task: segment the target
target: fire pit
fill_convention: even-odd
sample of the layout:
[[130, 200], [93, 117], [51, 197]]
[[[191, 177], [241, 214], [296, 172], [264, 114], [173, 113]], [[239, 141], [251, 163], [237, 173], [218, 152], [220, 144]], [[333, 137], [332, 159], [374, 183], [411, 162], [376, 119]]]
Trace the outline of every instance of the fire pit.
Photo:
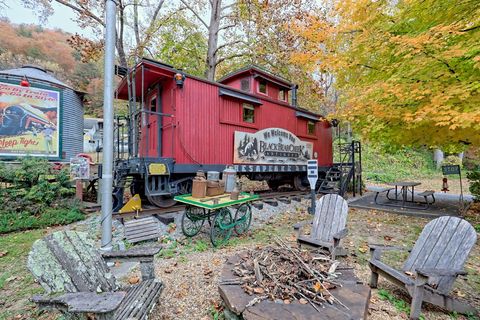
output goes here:
[[299, 250], [291, 247], [278, 238], [276, 247], [270, 246], [240, 253], [228, 259], [223, 268], [219, 284], [219, 291], [228, 309], [236, 315], [242, 315], [245, 320], [275, 319], [366, 319], [368, 304], [370, 297], [370, 288], [360, 283], [355, 276], [352, 268], [342, 265], [337, 261], [330, 260], [328, 256]]

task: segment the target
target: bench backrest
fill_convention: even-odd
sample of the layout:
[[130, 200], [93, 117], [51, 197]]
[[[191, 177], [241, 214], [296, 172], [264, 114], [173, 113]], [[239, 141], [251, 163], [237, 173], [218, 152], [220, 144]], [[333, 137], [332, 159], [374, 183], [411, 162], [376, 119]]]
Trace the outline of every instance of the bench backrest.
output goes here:
[[[476, 241], [476, 231], [467, 221], [457, 217], [444, 216], [430, 221], [423, 229], [410, 254], [403, 267], [403, 270], [414, 273], [416, 268], [426, 268], [456, 270], [462, 269], [467, 258]], [[440, 292], [448, 293], [452, 287], [455, 277], [445, 276], [446, 277], [433, 278], [429, 279], [429, 284], [435, 284]]]
[[28, 257], [27, 266], [37, 280], [48, 293], [57, 292], [105, 292], [114, 291], [118, 288], [115, 278], [110, 272], [105, 262], [101, 256], [97, 251], [94, 242], [88, 239], [86, 233], [70, 231], [60, 231], [51, 234], [39, 240], [34, 243]]
[[316, 201], [316, 209], [312, 227], [311, 238], [326, 242], [333, 242], [333, 235], [345, 228], [348, 212], [348, 204], [341, 196], [334, 194], [328, 194]]

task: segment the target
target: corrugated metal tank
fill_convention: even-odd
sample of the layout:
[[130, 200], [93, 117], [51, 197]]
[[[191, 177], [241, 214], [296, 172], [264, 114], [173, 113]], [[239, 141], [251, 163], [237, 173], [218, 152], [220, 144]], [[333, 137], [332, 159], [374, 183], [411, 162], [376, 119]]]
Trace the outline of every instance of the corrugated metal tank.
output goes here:
[[83, 114], [84, 116], [83, 99], [84, 93], [75, 90], [54, 77], [41, 67], [27, 65], [20, 68], [0, 71], [0, 80], [16, 81], [20, 82], [25, 75], [32, 86], [37, 85], [56, 88], [61, 90], [63, 98], [62, 104], [60, 105], [61, 113], [61, 123], [62, 127], [61, 132], [61, 151], [60, 153], [61, 161], [68, 161], [77, 154], [83, 152]]

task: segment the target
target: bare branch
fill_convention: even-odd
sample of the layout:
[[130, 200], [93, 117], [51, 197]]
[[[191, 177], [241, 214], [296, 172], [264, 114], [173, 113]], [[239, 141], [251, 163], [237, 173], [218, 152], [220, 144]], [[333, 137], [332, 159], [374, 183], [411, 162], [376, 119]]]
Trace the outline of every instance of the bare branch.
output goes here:
[[221, 11], [223, 12], [223, 11], [232, 7], [236, 4], [234, 3], [232, 3], [232, 4], [224, 6], [225, 7], [221, 7]]
[[220, 50], [225, 47], [237, 44], [238, 43], [244, 43], [244, 41], [242, 40], [235, 40], [237, 41], [233, 41], [228, 43], [223, 44], [219, 46], [214, 50], [214, 54], [215, 54]]
[[189, 6], [187, 2], [184, 0], [180, 0], [185, 7], [195, 15], [204, 26], [208, 29], [209, 27], [208, 25], [200, 16], [193, 8]]
[[229, 56], [223, 57], [217, 60], [216, 65], [217, 66], [221, 63], [225, 61], [225, 60], [229, 60], [235, 58], [244, 56], [248, 53], [236, 53], [238, 54], [233, 54]]
[[64, 0], [54, 0], [58, 3], [68, 7], [79, 13], [87, 16], [91, 18], [103, 26], [105, 26], [104, 20], [100, 18], [94, 14], [90, 11], [82, 7], [83, 6], [78, 7]]
[[159, 12], [161, 9], [164, 3], [164, 0], [161, 0], [156, 8], [152, 17], [152, 22], [150, 23], [155, 23], [153, 22], [157, 19]]
[[220, 27], [219, 27], [218, 31], [225, 30], [236, 26], [236, 24], [230, 24], [232, 25], [227, 25]]

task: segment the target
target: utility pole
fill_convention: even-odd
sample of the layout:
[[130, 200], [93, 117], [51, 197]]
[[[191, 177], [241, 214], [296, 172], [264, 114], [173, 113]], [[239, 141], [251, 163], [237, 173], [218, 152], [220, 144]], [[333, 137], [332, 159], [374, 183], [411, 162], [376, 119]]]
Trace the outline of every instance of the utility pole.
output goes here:
[[114, 94], [113, 90], [114, 70], [116, 25], [116, 6], [117, 4], [115, 0], [106, 0], [106, 15], [105, 47], [104, 70], [104, 94], [103, 115], [104, 119], [103, 142], [103, 159], [101, 183], [101, 191], [102, 195], [101, 204], [101, 225], [102, 229], [101, 248], [104, 251], [112, 251], [112, 199], [113, 177], [113, 104]]

